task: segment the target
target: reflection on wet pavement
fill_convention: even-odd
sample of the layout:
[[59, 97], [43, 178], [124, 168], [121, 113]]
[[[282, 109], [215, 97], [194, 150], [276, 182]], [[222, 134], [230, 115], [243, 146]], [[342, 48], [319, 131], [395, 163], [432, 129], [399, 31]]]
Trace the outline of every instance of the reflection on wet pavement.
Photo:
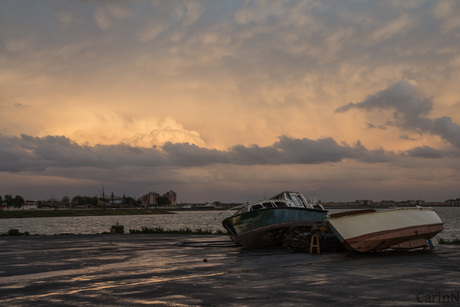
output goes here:
[[96, 305], [113, 306], [134, 306], [157, 305], [161, 306], [222, 305], [233, 306], [298, 305], [302, 306], [332, 304], [353, 305], [384, 304], [389, 301], [393, 305], [417, 304], [417, 294], [421, 291], [460, 291], [458, 282], [460, 275], [458, 266], [454, 265], [460, 255], [460, 247], [436, 245], [435, 252], [380, 253], [361, 255], [345, 253], [313, 255], [292, 252], [283, 248], [254, 251], [244, 250], [231, 244], [226, 237], [208, 236], [152, 235], [90, 235], [86, 236], [47, 236], [10, 238], [0, 238], [0, 306], [47, 306], [51, 305], [68, 306]]

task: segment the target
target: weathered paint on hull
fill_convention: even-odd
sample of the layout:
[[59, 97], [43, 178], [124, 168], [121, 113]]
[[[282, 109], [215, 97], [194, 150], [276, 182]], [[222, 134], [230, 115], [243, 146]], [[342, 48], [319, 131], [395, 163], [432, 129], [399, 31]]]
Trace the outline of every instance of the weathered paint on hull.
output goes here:
[[321, 222], [327, 211], [301, 208], [282, 207], [284, 208], [276, 208], [266, 209], [248, 212], [227, 218], [223, 222], [224, 227], [232, 232], [242, 246], [246, 248], [261, 248], [271, 246], [281, 245], [282, 241], [284, 235], [290, 227], [294, 226], [302, 228], [306, 228]]
[[388, 249], [408, 241], [414, 241], [419, 239], [423, 239], [427, 240], [432, 238], [444, 229], [442, 224], [435, 224], [433, 225], [427, 225], [411, 227], [383, 232], [372, 233], [352, 238], [345, 240], [344, 245], [350, 250], [361, 252], [366, 252], [374, 250], [381, 250]]
[[443, 230], [443, 224], [438, 215], [430, 208], [402, 208], [390, 210], [353, 212], [334, 215], [327, 222], [329, 227], [344, 245], [348, 249], [352, 251], [362, 252], [366, 252], [374, 250], [381, 250], [402, 244], [405, 242], [423, 239], [427, 240], [432, 238], [438, 233]]
[[309, 229], [313, 226], [317, 224], [321, 223], [321, 221], [295, 221], [291, 222], [281, 223], [264, 227], [257, 229], [241, 234], [237, 236], [238, 241], [242, 246], [246, 248], [255, 249], [273, 246], [277, 246], [282, 245], [284, 236], [289, 230], [292, 227], [297, 227], [300, 229]]
[[394, 245], [391, 246], [390, 249], [399, 250], [407, 250], [422, 247], [425, 249], [430, 247], [430, 245], [426, 239], [420, 238], [422, 239], [417, 239], [409, 241], [405, 241], [405, 242]]

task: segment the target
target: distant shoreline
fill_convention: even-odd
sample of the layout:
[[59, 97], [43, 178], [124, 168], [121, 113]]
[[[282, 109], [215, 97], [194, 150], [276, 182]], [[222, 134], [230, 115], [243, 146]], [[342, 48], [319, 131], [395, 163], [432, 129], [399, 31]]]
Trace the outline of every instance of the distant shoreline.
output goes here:
[[52, 217], [62, 217], [85, 216], [105, 216], [128, 215], [144, 215], [167, 214], [175, 214], [172, 210], [156, 209], [151, 210], [149, 209], [81, 209], [72, 209], [74, 210], [64, 209], [66, 210], [58, 209], [54, 210], [54, 209], [28, 209], [24, 210], [6, 210], [0, 211], [0, 219], [9, 218], [29, 218]]
[[[383, 205], [324, 205], [322, 206], [326, 209], [385, 209], [400, 208], [415, 207], [414, 205], [410, 206], [403, 206]], [[423, 205], [419, 207], [428, 208], [435, 208], [456, 207], [460, 207], [459, 205], [432, 205], [434, 206], [427, 205]]]
[[[232, 208], [216, 208], [203, 207], [199, 208], [177, 208], [133, 209], [119, 209], [115, 208], [97, 209], [23, 209], [25, 210], [17, 209], [0, 211], [0, 219], [11, 218], [28, 218], [51, 217], [61, 217], [84, 216], [105, 216], [128, 215], [144, 215], [167, 214], [175, 214], [175, 212], [188, 212], [211, 211], [225, 211], [232, 210]], [[384, 206], [380, 205], [329, 205], [323, 205], [326, 210], [335, 209], [351, 210], [362, 209], [390, 209], [395, 207], [391, 205]], [[432, 208], [451, 207], [460, 207], [457, 205], [437, 205], [435, 206], [421, 206], [424, 207]], [[404, 206], [396, 206], [396, 208], [404, 208]]]

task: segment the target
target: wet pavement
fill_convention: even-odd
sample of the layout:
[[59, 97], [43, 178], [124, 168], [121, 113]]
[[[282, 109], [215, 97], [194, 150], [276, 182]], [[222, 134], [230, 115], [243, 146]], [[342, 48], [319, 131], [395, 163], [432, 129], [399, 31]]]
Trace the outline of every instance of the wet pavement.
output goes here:
[[370, 305], [389, 306], [428, 305], [460, 305], [460, 246], [435, 244], [435, 251], [383, 252], [370, 254], [330, 253], [311, 255], [281, 248], [256, 251], [249, 251], [236, 247], [223, 236], [181, 235], [80, 235], [56, 236], [0, 237], [0, 306], [233, 306], [318, 306], [339, 305], [343, 306]]

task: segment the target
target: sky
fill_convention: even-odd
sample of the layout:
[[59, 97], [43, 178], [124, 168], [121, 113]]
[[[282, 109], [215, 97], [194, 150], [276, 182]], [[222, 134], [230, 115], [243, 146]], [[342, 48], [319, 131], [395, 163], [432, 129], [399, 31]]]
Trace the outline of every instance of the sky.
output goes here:
[[286, 190], [302, 192], [306, 197], [316, 197], [323, 201], [388, 200], [411, 200], [442, 201], [460, 196], [460, 2], [447, 0], [433, 1], [308, 0], [304, 1], [150, 1], [6, 0], [0, 2], [0, 195], [11, 194], [33, 200], [79, 196], [96, 196], [101, 192], [138, 197], [151, 191], [162, 194], [174, 190], [180, 202], [243, 202], [260, 200]]

